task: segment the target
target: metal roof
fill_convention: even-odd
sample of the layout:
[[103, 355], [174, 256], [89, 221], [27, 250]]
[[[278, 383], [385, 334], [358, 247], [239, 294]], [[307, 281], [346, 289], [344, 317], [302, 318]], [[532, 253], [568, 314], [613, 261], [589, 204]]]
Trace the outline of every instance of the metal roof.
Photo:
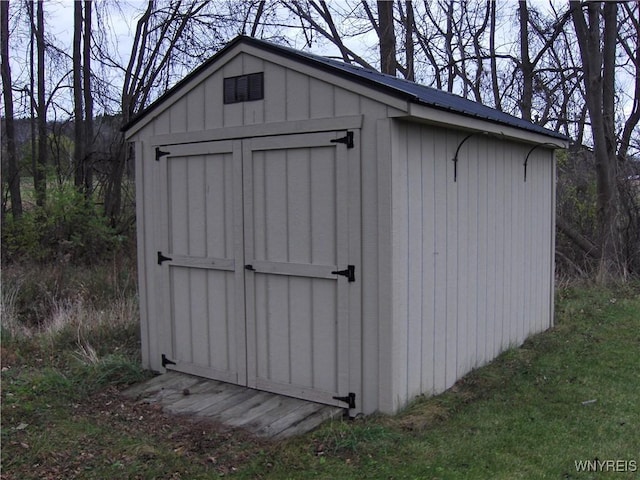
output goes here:
[[282, 55], [322, 69], [392, 95], [401, 97], [411, 102], [428, 106], [434, 108], [517, 128], [523, 130], [537, 133], [565, 141], [570, 140], [567, 136], [545, 128], [541, 126], [457, 95], [372, 70], [302, 51], [247, 36], [238, 36], [217, 53], [157, 100], [122, 129], [125, 130], [147, 115], [152, 108], [161, 102], [194, 76], [214, 63], [221, 56], [240, 43], [245, 43], [255, 47]]

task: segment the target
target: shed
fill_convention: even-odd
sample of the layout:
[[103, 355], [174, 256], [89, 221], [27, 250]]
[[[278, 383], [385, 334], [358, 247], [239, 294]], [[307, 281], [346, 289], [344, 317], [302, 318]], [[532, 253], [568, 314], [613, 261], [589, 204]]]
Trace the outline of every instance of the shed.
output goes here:
[[442, 393], [464, 374], [496, 357], [500, 352], [553, 325], [555, 149], [566, 147], [567, 137], [458, 96], [326, 58], [241, 35], [161, 97], [126, 127], [126, 137], [135, 144], [139, 279], [143, 364], [156, 371], [170, 369], [272, 392], [350, 408], [349, 413], [396, 412], [417, 395]]

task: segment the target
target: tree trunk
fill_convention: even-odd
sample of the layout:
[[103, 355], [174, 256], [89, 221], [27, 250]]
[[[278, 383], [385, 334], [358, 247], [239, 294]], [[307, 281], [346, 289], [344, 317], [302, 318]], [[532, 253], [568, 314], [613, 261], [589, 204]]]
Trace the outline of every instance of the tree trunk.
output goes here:
[[[615, 148], [616, 141], [612, 126], [613, 118], [607, 118], [613, 111], [612, 83], [614, 78], [617, 4], [606, 2], [604, 6], [595, 2], [586, 4], [589, 20], [588, 25], [583, 10], [583, 3], [573, 1], [571, 5], [577, 40], [583, 64], [586, 101], [590, 119], [596, 165], [597, 187], [597, 215], [601, 256], [599, 261], [598, 282], [607, 283], [619, 277], [622, 273], [619, 254], [621, 253], [618, 230], [618, 201], [616, 181], [617, 171], [617, 162]], [[600, 19], [604, 11], [604, 21], [603, 42], [601, 47]]]
[[91, 86], [91, 15], [91, 0], [85, 0], [84, 5], [84, 25], [83, 48], [83, 64], [82, 68], [84, 103], [85, 112], [84, 117], [85, 158], [83, 162], [83, 186], [86, 196], [90, 195], [92, 191], [93, 155], [94, 143], [93, 100]]
[[529, 19], [526, 0], [519, 0], [519, 16], [520, 38], [520, 58], [523, 81], [523, 87], [520, 105], [521, 115], [523, 119], [531, 121], [532, 115], [533, 81], [534, 67], [530, 60], [529, 47], [529, 38], [528, 27]]
[[489, 51], [491, 68], [491, 81], [494, 100], [494, 107], [498, 110], [502, 110], [502, 106], [497, 64], [496, 49], [496, 1], [487, 2], [490, 10], [490, 44]]
[[381, 72], [391, 75], [395, 75], [396, 71], [396, 66], [395, 49], [396, 51], [393, 12], [393, 2], [381, 0], [377, 2], [379, 22], [380, 54], [381, 62]]
[[258, 27], [259, 27], [262, 15], [264, 11], [265, 5], [265, 0], [261, 0], [259, 3], [258, 7], [253, 23], [250, 36], [252, 37], [256, 37]]
[[37, 192], [40, 188], [40, 181], [36, 172], [38, 168], [37, 161], [37, 147], [36, 124], [36, 114], [35, 85], [36, 79], [35, 41], [35, 19], [34, 4], [31, 2], [26, 2], [27, 10], [29, 18], [30, 30], [29, 61], [29, 87], [30, 137], [31, 161], [34, 189]]
[[37, 1], [37, 10], [36, 14], [37, 20], [36, 39], [37, 61], [37, 121], [38, 141], [37, 162], [34, 174], [35, 189], [37, 205], [44, 205], [46, 198], [46, 174], [48, 150], [47, 139], [47, 121], [46, 117], [47, 107], [45, 99], [45, 61], [44, 23], [43, 0]]
[[450, 1], [447, 8], [447, 12], [446, 31], [444, 36], [444, 40], [447, 60], [447, 92], [453, 92], [455, 82], [456, 72], [457, 72], [455, 59], [453, 51], [453, 39], [454, 35], [453, 33], [454, 11], [454, 2]]
[[73, 48], [73, 87], [74, 109], [74, 155], [75, 185], [78, 190], [83, 190], [85, 176], [84, 172], [85, 150], [85, 138], [83, 114], [82, 70], [81, 66], [82, 52], [81, 46], [83, 22], [82, 1], [74, 1], [74, 25]]
[[414, 47], [413, 33], [414, 27], [414, 12], [412, 2], [412, 0], [406, 0], [406, 12], [405, 41], [406, 63], [406, 73], [405, 78], [411, 81], [415, 81], [414, 54], [415, 56]]
[[9, 56], [9, 1], [0, 1], [0, 27], [1, 59], [1, 75], [3, 86], [3, 98], [5, 110], [5, 133], [7, 153], [7, 178], [11, 200], [11, 204], [12, 214], [14, 218], [19, 218], [22, 214], [22, 203], [20, 185], [20, 178], [17, 160], [15, 140], [15, 134], [13, 104], [12, 86]]

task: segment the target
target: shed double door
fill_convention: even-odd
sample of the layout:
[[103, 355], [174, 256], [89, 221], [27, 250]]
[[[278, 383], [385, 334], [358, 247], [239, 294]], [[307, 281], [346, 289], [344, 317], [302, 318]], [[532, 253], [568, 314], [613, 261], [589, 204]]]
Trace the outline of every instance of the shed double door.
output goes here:
[[356, 260], [349, 246], [350, 229], [359, 229], [359, 224], [349, 217], [349, 198], [354, 198], [352, 189], [357, 183], [359, 160], [356, 148], [343, 143], [344, 132], [318, 133], [164, 146], [159, 147], [162, 190], [161, 243], [158, 258], [164, 291], [163, 297], [166, 328], [171, 340], [166, 352], [167, 368], [320, 402], [344, 406], [343, 402], [334, 398], [346, 396], [348, 391], [349, 289], [352, 283]]

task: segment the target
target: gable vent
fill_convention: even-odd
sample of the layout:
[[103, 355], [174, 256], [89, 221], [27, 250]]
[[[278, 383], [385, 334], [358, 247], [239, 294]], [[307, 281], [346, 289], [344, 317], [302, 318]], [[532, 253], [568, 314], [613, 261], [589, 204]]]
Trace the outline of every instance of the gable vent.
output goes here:
[[260, 100], [264, 98], [264, 74], [262, 72], [246, 75], [224, 78], [224, 103], [227, 104], [250, 101]]

